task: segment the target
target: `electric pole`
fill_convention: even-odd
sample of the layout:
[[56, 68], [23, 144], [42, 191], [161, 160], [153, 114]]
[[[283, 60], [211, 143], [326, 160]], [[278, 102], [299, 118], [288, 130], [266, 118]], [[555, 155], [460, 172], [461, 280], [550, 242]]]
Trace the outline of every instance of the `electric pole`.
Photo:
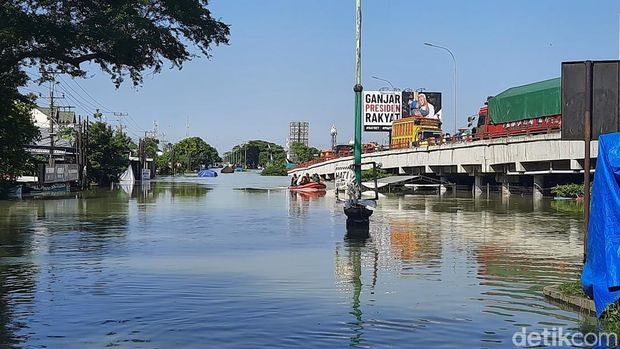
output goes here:
[[113, 114], [117, 119], [117, 121], [119, 125], [118, 127], [119, 127], [121, 133], [124, 133], [124, 129], [127, 127], [123, 124], [122, 118], [128, 117], [129, 114], [125, 112], [114, 112]]

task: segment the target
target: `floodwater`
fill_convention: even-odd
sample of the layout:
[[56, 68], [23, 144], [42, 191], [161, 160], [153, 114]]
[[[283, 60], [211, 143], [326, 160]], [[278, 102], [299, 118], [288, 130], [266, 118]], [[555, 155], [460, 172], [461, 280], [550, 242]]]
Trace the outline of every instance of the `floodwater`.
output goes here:
[[513, 197], [509, 200], [427, 195], [384, 198], [373, 216], [368, 239], [347, 236], [342, 208], [332, 196], [299, 195], [280, 189], [267, 190], [238, 188], [275, 188], [287, 185], [287, 177], [263, 178], [254, 173], [235, 173], [212, 178], [175, 177], [132, 188], [107, 189], [67, 198], [0, 202], [0, 348], [167, 348], [344, 347], [495, 348], [513, 347], [512, 336], [524, 326], [529, 332], [561, 327], [567, 332], [583, 330], [588, 318], [544, 300], [543, 286], [578, 278], [582, 258], [581, 219], [572, 204], [545, 200], [534, 205], [531, 197]]

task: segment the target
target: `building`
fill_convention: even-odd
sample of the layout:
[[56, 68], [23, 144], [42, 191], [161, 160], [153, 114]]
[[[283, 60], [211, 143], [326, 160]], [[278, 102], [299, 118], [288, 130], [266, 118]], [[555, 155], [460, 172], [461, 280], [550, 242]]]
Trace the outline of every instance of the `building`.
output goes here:
[[289, 159], [296, 161], [296, 157], [292, 150], [295, 143], [300, 143], [308, 147], [309, 133], [309, 123], [305, 121], [295, 121], [289, 123], [289, 134], [288, 138], [289, 152]]
[[[53, 118], [53, 133], [51, 133], [50, 122], [50, 108], [36, 106], [31, 112], [31, 116], [34, 124], [39, 130], [40, 134], [40, 138], [28, 147], [31, 154], [49, 156], [52, 136], [54, 137], [54, 156], [63, 161], [66, 154], [69, 148], [74, 148], [75, 144], [72, 137], [63, 137], [63, 135], [72, 134], [76, 123], [76, 116], [74, 112], [68, 111], [62, 111], [55, 108], [55, 114]], [[73, 154], [73, 151], [68, 152]]]
[[304, 121], [299, 122], [290, 122], [289, 127], [289, 142], [291, 145], [295, 143], [301, 143], [308, 147], [309, 123]]

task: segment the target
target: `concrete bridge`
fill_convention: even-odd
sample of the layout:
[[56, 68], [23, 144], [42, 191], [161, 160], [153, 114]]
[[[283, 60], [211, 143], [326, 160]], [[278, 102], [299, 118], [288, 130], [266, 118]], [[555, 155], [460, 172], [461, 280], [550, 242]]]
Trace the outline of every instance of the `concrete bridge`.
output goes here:
[[[501, 186], [501, 190], [504, 195], [511, 195], [511, 187], [531, 187], [534, 197], [542, 197], [544, 189], [560, 183], [581, 182], [583, 171], [584, 141], [568, 141], [560, 139], [560, 133], [550, 134], [504, 138], [403, 149], [399, 149], [363, 154], [361, 162], [374, 162], [381, 164], [382, 168], [393, 174], [406, 174], [431, 176], [461, 185], [470, 185], [475, 196], [482, 195], [485, 186], [488, 192], [490, 186]], [[353, 156], [324, 161], [293, 169], [288, 173], [317, 173], [329, 179], [334, 177], [337, 168], [353, 164]], [[594, 140], [591, 145], [592, 169], [596, 162], [598, 142]]]

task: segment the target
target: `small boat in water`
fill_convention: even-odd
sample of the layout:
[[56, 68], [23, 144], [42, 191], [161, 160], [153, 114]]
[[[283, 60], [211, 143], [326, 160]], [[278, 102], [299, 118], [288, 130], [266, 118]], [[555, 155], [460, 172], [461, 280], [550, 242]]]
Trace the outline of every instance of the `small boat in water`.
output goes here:
[[230, 166], [226, 166], [222, 168], [221, 173], [225, 174], [232, 173], [234, 172], [234, 168]]
[[305, 192], [325, 191], [326, 189], [326, 185], [320, 182], [312, 182], [304, 184], [295, 186], [293, 186], [287, 187], [291, 190]]

